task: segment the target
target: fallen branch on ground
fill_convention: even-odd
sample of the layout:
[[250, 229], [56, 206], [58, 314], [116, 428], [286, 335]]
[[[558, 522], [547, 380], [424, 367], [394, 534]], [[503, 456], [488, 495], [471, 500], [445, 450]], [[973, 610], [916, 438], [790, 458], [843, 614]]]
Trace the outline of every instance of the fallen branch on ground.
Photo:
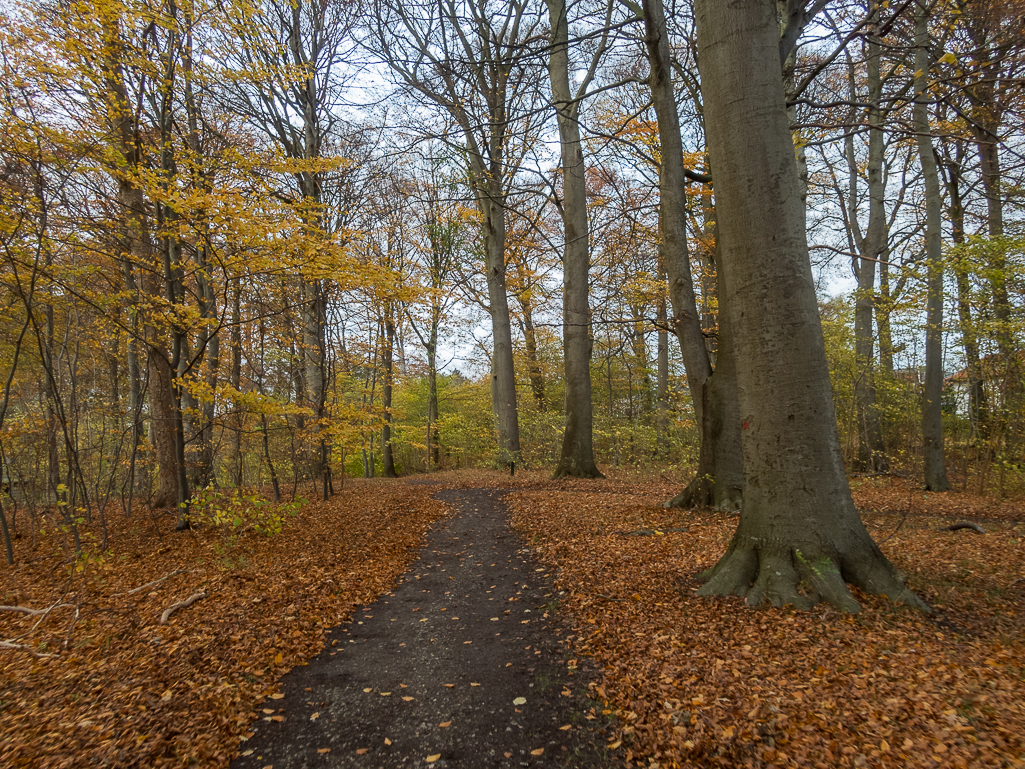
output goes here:
[[197, 592], [188, 598], [172, 605], [163, 611], [160, 620], [160, 624], [166, 624], [171, 615], [180, 609], [186, 608], [200, 600], [207, 597], [206, 592]]
[[174, 576], [186, 573], [190, 570], [182, 569], [177, 569], [157, 579], [127, 591], [121, 595], [130, 595], [156, 585]]
[[55, 609], [75, 606], [73, 604], [57, 604], [45, 609], [32, 609], [28, 607], [14, 606], [0, 606], [0, 611], [6, 611], [24, 613], [24, 614], [34, 616], [47, 613]]
[[55, 657], [59, 655], [48, 653], [38, 652], [28, 646], [7, 641], [0, 641], [0, 648], [25, 651], [36, 657], [43, 658]]
[[963, 529], [969, 529], [979, 534], [985, 534], [985, 530], [978, 524], [971, 522], [963, 521], [951, 525], [944, 528], [943, 531], [955, 531]]
[[640, 529], [631, 531], [621, 530], [613, 533], [622, 536], [653, 536], [668, 533], [684, 533], [688, 532], [688, 528], [674, 527], [665, 527], [667, 528], [647, 529]]

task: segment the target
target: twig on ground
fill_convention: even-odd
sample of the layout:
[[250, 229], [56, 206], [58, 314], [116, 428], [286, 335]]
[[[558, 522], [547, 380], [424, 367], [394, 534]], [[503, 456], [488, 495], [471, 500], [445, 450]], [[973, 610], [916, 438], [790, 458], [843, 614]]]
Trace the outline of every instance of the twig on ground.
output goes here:
[[78, 621], [80, 614], [80, 608], [81, 604], [76, 605], [75, 616], [68, 628], [65, 637], [63, 645], [66, 650], [69, 644], [71, 635]]
[[160, 620], [160, 624], [166, 624], [171, 615], [180, 609], [186, 608], [200, 600], [207, 597], [206, 592], [197, 592], [186, 599], [170, 606], [162, 614]]
[[596, 596], [609, 601], [624, 601], [627, 599], [622, 598], [618, 598], [600, 593], [597, 593]]
[[7, 641], [0, 641], [0, 649], [8, 649], [25, 651], [36, 657], [43, 658], [56, 657], [60, 655], [50, 653], [38, 652], [28, 646]]
[[183, 569], [177, 569], [159, 578], [144, 584], [120, 594], [114, 594], [115, 596], [120, 595], [130, 595], [156, 585], [170, 578], [181, 574], [188, 573], [189, 570]]
[[978, 524], [973, 522], [963, 521], [951, 525], [944, 528], [943, 531], [955, 531], [963, 529], [969, 529], [979, 534], [986, 534], [985, 530]]
[[71, 604], [55, 604], [46, 609], [32, 609], [28, 607], [16, 606], [0, 606], [0, 611], [18, 612], [33, 616], [42, 614], [46, 614], [55, 609], [74, 606]]

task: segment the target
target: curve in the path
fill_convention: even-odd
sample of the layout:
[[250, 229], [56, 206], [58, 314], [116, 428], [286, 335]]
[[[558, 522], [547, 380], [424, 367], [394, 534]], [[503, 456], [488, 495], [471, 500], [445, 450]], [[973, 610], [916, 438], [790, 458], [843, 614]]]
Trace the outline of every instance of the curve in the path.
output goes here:
[[496, 767], [610, 767], [618, 764], [606, 750], [600, 704], [588, 699], [585, 675], [568, 667], [548, 610], [555, 606], [553, 589], [543, 567], [533, 560], [518, 535], [509, 528], [501, 490], [443, 490], [438, 497], [454, 506], [454, 514], [434, 527], [419, 558], [391, 592], [356, 612], [352, 621], [332, 631], [322, 654], [282, 678], [282, 699], [265, 701], [253, 736], [242, 745], [243, 755], [232, 763], [233, 769], [297, 769], [301, 767], [459, 767], [469, 769]]

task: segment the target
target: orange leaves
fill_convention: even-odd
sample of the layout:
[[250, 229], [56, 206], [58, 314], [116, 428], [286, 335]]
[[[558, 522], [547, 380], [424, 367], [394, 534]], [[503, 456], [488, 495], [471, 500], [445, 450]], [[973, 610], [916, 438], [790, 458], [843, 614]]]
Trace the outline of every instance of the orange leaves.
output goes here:
[[[0, 563], [0, 585], [21, 604], [36, 607], [82, 599], [79, 621], [63, 646], [74, 607], [54, 614], [26, 640], [58, 653], [58, 657], [39, 662], [27, 654], [0, 650], [0, 681], [20, 681], [18, 695], [4, 698], [0, 734], [0, 765], [43, 766], [89, 762], [161, 767], [184, 762], [202, 766], [227, 766], [255, 717], [287, 724], [294, 717], [321, 723], [324, 713], [294, 714], [283, 692], [272, 692], [284, 667], [316, 655], [323, 645], [323, 631], [390, 587], [442, 506], [431, 498], [434, 489], [401, 485], [381, 486], [346, 480], [345, 489], [328, 503], [303, 506], [291, 524], [275, 537], [242, 536], [227, 562], [222, 541], [211, 527], [197, 529], [187, 537], [158, 536], [156, 528], [109, 514], [111, 550], [100, 583], [90, 573], [76, 574], [72, 582], [45, 557], [12, 569]], [[182, 567], [211, 595], [163, 626], [155, 624], [167, 600], [163, 590], [126, 592]], [[18, 636], [31, 628], [35, 617], [0, 611], [0, 638]], [[167, 723], [187, 723], [190, 728], [177, 738], [167, 736]], [[359, 570], [338, 566], [352, 561], [352, 546], [359, 554]], [[43, 539], [38, 554], [58, 543]]]
[[[600, 487], [539, 488], [509, 496], [516, 526], [529, 536], [542, 560], [559, 566], [557, 587], [574, 624], [571, 651], [593, 654], [606, 675], [591, 691], [619, 721], [621, 733], [610, 737], [609, 747], [630, 747], [626, 765], [734, 767], [748, 765], [911, 767], [1000, 765], [1025, 750], [1025, 718], [1012, 692], [1021, 688], [1014, 671], [1025, 667], [1025, 589], [1010, 586], [1020, 569], [1025, 523], [1017, 522], [1020, 506], [953, 494], [916, 496], [912, 513], [884, 549], [912, 579], [912, 586], [936, 597], [963, 632], [871, 596], [859, 596], [865, 610], [856, 618], [827, 610], [803, 615], [786, 608], [751, 611], [738, 599], [707, 600], [696, 596], [697, 574], [715, 563], [731, 538], [737, 518], [707, 511], [664, 510], [660, 505], [676, 491], [603, 480]], [[893, 531], [912, 491], [901, 482], [855, 489], [856, 498], [888, 513], [865, 516], [870, 529], [880, 541]], [[990, 519], [985, 538], [968, 532], [940, 532], [941, 524], [972, 517]], [[621, 536], [613, 532], [664, 531], [664, 536]]]

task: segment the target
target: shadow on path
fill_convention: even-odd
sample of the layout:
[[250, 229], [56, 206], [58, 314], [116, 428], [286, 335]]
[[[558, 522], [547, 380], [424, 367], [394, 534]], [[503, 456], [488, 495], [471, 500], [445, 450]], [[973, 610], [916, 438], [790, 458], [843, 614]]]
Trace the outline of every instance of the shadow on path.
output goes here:
[[235, 769], [297, 769], [301, 767], [429, 767], [609, 767], [621, 765], [606, 749], [601, 704], [587, 698], [587, 672], [569, 667], [559, 640], [560, 630], [548, 616], [556, 601], [550, 579], [508, 525], [506, 507], [500, 498], [509, 490], [465, 489], [440, 491], [436, 497], [454, 506], [454, 514], [434, 527], [420, 556], [400, 579], [394, 591], [355, 612], [352, 621], [329, 632], [325, 649], [306, 666], [294, 669], [281, 680], [283, 698], [264, 702], [254, 736], [242, 745], [243, 755], [230, 764]]

